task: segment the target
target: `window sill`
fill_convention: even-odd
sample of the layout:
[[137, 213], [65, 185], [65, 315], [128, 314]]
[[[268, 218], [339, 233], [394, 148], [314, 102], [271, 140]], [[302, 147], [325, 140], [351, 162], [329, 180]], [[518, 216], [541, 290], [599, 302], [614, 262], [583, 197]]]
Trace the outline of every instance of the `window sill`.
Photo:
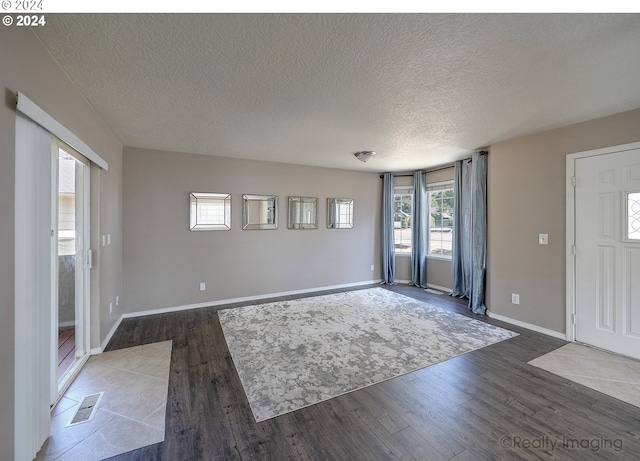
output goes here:
[[448, 256], [430, 255], [427, 255], [426, 258], [429, 259], [445, 261], [451, 262], [452, 261], [452, 257]]
[[[426, 258], [429, 259], [452, 262], [452, 257], [434, 255], [427, 255]], [[397, 257], [410, 257], [413, 255], [410, 253], [395, 253], [396, 258]]]

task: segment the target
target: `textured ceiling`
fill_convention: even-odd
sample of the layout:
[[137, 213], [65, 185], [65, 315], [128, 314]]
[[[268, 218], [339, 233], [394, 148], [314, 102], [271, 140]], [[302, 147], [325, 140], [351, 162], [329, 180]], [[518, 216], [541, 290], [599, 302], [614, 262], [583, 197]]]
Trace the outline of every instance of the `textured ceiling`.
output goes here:
[[[640, 14], [307, 14], [272, 14], [104, 15], [47, 15], [47, 26], [35, 32], [86, 98], [126, 146], [372, 171], [404, 171], [440, 165], [467, 156], [470, 151], [496, 142], [640, 107]], [[353, 152], [373, 149], [379, 154], [365, 165], [354, 158]]]

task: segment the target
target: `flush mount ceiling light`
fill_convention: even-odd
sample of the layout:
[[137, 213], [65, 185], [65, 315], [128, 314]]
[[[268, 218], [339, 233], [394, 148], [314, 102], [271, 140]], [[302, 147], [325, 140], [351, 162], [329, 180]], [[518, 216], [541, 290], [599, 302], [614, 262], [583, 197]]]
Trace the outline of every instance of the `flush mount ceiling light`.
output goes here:
[[372, 158], [376, 155], [376, 152], [372, 151], [359, 151], [361, 152], [357, 152], [354, 154], [357, 159], [363, 162], [366, 162]]

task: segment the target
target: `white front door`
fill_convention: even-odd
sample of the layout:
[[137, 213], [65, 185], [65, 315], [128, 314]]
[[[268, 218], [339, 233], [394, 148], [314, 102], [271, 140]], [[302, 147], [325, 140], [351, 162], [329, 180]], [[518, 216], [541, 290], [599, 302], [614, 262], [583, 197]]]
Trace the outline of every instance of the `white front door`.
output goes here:
[[640, 359], [640, 149], [629, 150], [575, 159], [575, 276], [576, 340], [607, 350]]

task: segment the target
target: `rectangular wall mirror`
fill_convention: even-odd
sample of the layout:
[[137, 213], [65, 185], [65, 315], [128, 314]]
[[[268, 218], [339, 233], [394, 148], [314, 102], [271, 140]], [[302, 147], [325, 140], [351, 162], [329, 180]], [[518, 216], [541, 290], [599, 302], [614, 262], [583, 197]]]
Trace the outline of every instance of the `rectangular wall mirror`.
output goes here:
[[327, 228], [334, 229], [342, 229], [353, 228], [353, 199], [343, 198], [328, 198], [327, 203]]
[[288, 202], [288, 229], [317, 229], [317, 210], [318, 198], [304, 197], [290, 196]]
[[190, 192], [190, 231], [220, 230], [231, 230], [231, 195], [223, 193], [212, 193]]
[[252, 230], [277, 229], [278, 225], [277, 214], [277, 205], [278, 197], [269, 195], [243, 195], [243, 230]]

